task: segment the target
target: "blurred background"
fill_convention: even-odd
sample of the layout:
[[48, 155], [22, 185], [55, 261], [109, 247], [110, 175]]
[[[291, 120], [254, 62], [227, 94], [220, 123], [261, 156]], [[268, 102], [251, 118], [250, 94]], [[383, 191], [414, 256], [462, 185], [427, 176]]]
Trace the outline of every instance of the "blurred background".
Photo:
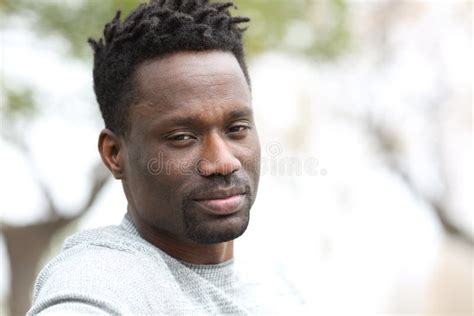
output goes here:
[[[254, 104], [262, 145], [262, 178], [249, 229], [236, 243], [236, 260], [270, 264], [294, 286], [306, 303], [310, 313], [352, 315], [473, 315], [473, 144], [472, 140], [473, 40], [473, 1], [400, 1], [294, 0], [237, 0], [238, 14], [253, 18], [245, 38], [253, 87]], [[0, 190], [1, 194], [0, 295], [3, 315], [23, 315], [30, 305], [31, 289], [35, 276], [48, 259], [59, 251], [64, 238], [78, 230], [119, 223], [126, 210], [126, 202], [119, 182], [112, 179], [101, 164], [96, 147], [98, 134], [103, 125], [92, 88], [92, 53], [86, 42], [88, 36], [98, 37], [118, 7], [127, 13], [139, 3], [131, 0], [27, 0], [0, 0], [1, 138]]]

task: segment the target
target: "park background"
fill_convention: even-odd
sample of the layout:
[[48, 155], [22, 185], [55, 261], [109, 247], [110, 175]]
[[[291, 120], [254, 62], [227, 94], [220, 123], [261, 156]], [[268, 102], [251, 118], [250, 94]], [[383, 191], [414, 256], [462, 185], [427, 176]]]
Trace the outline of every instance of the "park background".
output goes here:
[[[238, 14], [253, 18], [245, 38], [253, 88], [254, 105], [263, 151], [262, 178], [249, 229], [236, 243], [236, 259], [269, 263], [293, 284], [307, 302], [310, 313], [324, 315], [473, 315], [473, 145], [472, 141], [473, 37], [473, 1], [237, 0]], [[96, 146], [102, 122], [92, 88], [92, 53], [86, 42], [89, 35], [97, 38], [118, 7], [127, 13], [139, 3], [131, 0], [0, 0], [0, 78], [1, 90], [0, 187], [1, 197], [0, 280], [1, 314], [22, 315], [29, 306], [32, 282], [42, 265], [59, 250], [65, 237], [78, 230], [119, 223], [126, 209], [126, 202], [119, 183], [111, 178], [101, 164]]]

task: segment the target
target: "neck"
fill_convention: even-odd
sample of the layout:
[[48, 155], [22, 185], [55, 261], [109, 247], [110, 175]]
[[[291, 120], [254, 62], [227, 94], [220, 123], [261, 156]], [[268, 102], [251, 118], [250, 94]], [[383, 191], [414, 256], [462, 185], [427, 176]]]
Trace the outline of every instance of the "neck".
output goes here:
[[179, 239], [167, 232], [154, 229], [141, 221], [136, 217], [134, 213], [129, 211], [129, 213], [141, 237], [176, 259], [194, 264], [220, 264], [233, 258], [233, 240], [214, 244], [203, 244], [188, 240]]
[[167, 236], [157, 235], [151, 242], [156, 246], [169, 255], [179, 260], [194, 264], [218, 264], [229, 260], [233, 258], [233, 241], [229, 241], [216, 244], [200, 244], [193, 242], [185, 242], [167, 239]]

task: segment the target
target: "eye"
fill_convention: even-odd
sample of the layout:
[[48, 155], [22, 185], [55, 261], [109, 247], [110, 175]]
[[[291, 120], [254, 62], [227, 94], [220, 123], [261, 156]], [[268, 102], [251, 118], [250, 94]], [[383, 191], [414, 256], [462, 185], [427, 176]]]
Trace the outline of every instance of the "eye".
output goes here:
[[237, 125], [239, 126], [234, 126], [229, 129], [229, 130], [231, 133], [234, 132], [239, 132], [244, 130], [248, 128], [247, 127], [242, 125]]
[[177, 134], [169, 137], [168, 139], [172, 141], [186, 141], [190, 140], [194, 138], [192, 135], [188, 134]]
[[249, 131], [250, 127], [248, 124], [237, 124], [232, 126], [228, 129], [228, 133], [233, 134], [244, 134], [248, 129]]

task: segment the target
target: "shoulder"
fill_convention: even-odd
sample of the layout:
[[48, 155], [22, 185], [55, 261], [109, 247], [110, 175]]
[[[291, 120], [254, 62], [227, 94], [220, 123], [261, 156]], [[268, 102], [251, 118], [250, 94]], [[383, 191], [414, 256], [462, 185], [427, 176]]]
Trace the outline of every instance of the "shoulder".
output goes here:
[[150, 278], [154, 278], [154, 286], [160, 282], [160, 278], [166, 279], [167, 268], [158, 251], [138, 237], [131, 234], [114, 225], [106, 228], [84, 231], [74, 235], [66, 240], [63, 251], [43, 268], [36, 281], [33, 295], [34, 299], [33, 310], [43, 310], [62, 302], [87, 304], [113, 308], [123, 306], [127, 308], [136, 304], [136, 296], [141, 297], [141, 291], [146, 292], [146, 287], [150, 282]]

